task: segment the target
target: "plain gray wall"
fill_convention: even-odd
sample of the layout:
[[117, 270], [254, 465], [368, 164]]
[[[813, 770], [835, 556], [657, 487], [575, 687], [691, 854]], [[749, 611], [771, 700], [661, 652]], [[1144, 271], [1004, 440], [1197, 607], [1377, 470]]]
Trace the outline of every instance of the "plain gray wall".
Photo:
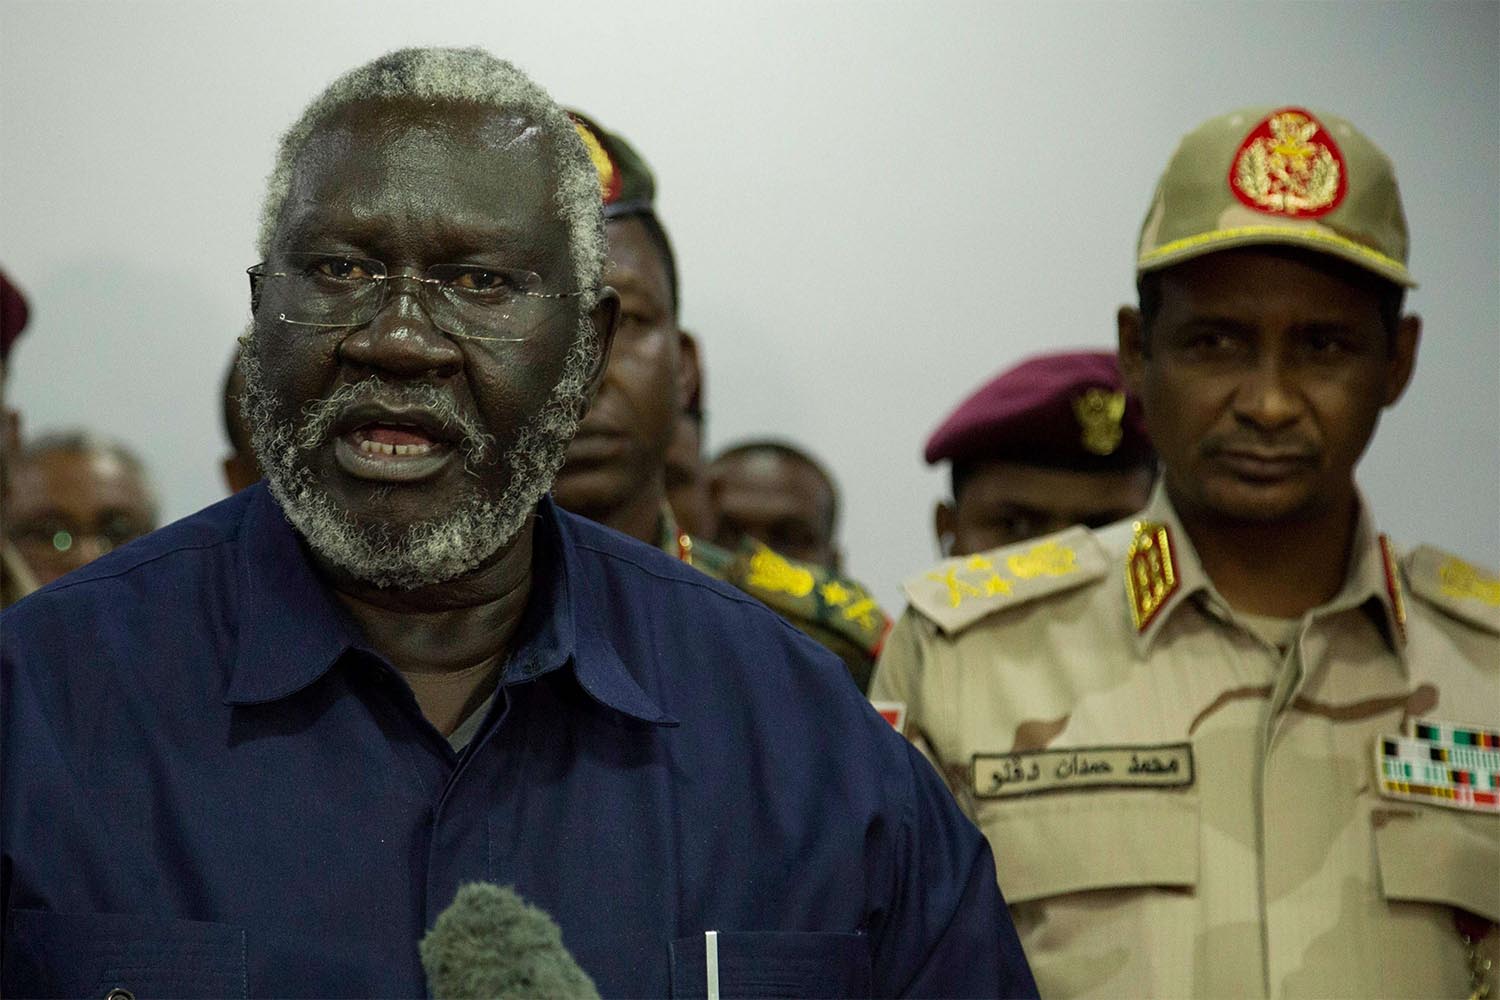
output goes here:
[[0, 261], [31, 295], [34, 322], [13, 359], [12, 399], [32, 431], [82, 423], [133, 442], [158, 475], [168, 516], [182, 516], [222, 496], [218, 386], [233, 338], [247, 320], [247, 279], [262, 188], [278, 134], [334, 75], [387, 49], [408, 44], [478, 44], [517, 62], [559, 98], [630, 137], [658, 172], [660, 209], [681, 256], [685, 325], [701, 334], [709, 366], [710, 443], [770, 432], [801, 440], [827, 460], [844, 485], [849, 568], [897, 610], [899, 581], [935, 558], [929, 511], [947, 483], [919, 459], [925, 437], [956, 402], [991, 374], [1038, 350], [1112, 344], [1114, 308], [1133, 296], [1133, 243], [1154, 182], [1180, 135], [1208, 116], [1249, 103], [1303, 104], [1347, 115], [1395, 159], [1413, 233], [1412, 267], [1423, 286], [1409, 302], [1427, 321], [1416, 381], [1384, 423], [1360, 473], [1383, 527], [1403, 542], [1432, 541], [1493, 565], [1500, 561], [1500, 4], [1204, 4], [873, 2], [605, 3], [33, 2], [3, 1], [0, 17]]

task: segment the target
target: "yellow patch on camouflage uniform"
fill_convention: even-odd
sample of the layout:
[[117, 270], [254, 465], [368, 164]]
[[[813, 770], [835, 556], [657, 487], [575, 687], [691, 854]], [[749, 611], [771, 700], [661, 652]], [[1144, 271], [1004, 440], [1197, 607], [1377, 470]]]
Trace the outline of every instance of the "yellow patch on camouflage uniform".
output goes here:
[[845, 663], [860, 690], [867, 688], [873, 665], [891, 623], [887, 615], [862, 585], [820, 566], [800, 563], [782, 556], [758, 542], [747, 539], [741, 549], [730, 551], [680, 532], [670, 509], [664, 505], [659, 530], [659, 548], [714, 578], [729, 583], [773, 609], [805, 633], [837, 654]]
[[760, 590], [786, 594], [798, 598], [805, 597], [813, 592], [814, 576], [808, 569], [793, 564], [764, 545], [757, 544], [750, 558], [747, 585]]
[[1108, 558], [1088, 528], [1076, 526], [1043, 539], [1026, 541], [978, 555], [950, 558], [929, 571], [906, 581], [902, 586], [913, 607], [951, 636], [997, 610], [1018, 605], [1045, 595], [1071, 589], [1100, 578], [1107, 570]]
[[1157, 614], [1181, 585], [1180, 575], [1177, 569], [1170, 532], [1165, 524], [1137, 520], [1133, 526], [1134, 534], [1126, 554], [1125, 571], [1127, 590], [1134, 625], [1138, 633], [1145, 631]]
[[1432, 546], [1420, 546], [1401, 560], [1409, 588], [1414, 595], [1435, 606], [1450, 616], [1492, 633], [1500, 633], [1500, 579], [1493, 573]]
[[1096, 455], [1105, 456], [1115, 453], [1123, 438], [1123, 419], [1126, 407], [1126, 396], [1124, 392], [1098, 388], [1092, 388], [1072, 400], [1072, 408], [1082, 430], [1081, 443], [1086, 450]]

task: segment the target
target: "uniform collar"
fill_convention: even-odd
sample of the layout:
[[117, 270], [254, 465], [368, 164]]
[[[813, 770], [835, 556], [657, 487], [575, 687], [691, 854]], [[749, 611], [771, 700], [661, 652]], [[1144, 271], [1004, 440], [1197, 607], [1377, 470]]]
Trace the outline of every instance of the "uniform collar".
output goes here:
[[[224, 699], [227, 704], [260, 704], [291, 696], [321, 679], [346, 651], [356, 649], [378, 656], [365, 642], [359, 628], [321, 580], [304, 545], [263, 483], [255, 485], [239, 530], [240, 559], [237, 567], [239, 635], [229, 687]], [[646, 723], [677, 725], [636, 683], [597, 624], [610, 618], [592, 605], [594, 596], [584, 583], [569, 524], [547, 497], [538, 504], [533, 542], [533, 589], [503, 675], [503, 684], [521, 683], [570, 665], [581, 687], [598, 703]]]
[[[1143, 612], [1136, 630], [1136, 649], [1144, 657], [1167, 622], [1196, 594], [1205, 593], [1210, 600], [1227, 609], [1229, 604], [1217, 593], [1166, 493], [1164, 483], [1159, 481], [1148, 506], [1134, 519], [1132, 545], [1126, 556], [1124, 577], [1127, 605]], [[1332, 600], [1309, 613], [1318, 617], [1354, 608], [1369, 608], [1394, 652], [1403, 657], [1405, 642], [1405, 600], [1394, 550], [1387, 536], [1378, 533], [1362, 495], [1358, 495], [1355, 533], [1344, 584]], [[1147, 561], [1138, 550], [1145, 541], [1158, 555]], [[1151, 584], [1160, 588], [1161, 597], [1153, 607], [1149, 592]]]
[[1131, 541], [1124, 560], [1123, 580], [1134, 627], [1137, 650], [1143, 656], [1149, 651], [1163, 627], [1194, 594], [1206, 591], [1212, 593], [1212, 587], [1193, 546], [1166, 494], [1163, 482], [1159, 479], [1149, 503], [1133, 520]]

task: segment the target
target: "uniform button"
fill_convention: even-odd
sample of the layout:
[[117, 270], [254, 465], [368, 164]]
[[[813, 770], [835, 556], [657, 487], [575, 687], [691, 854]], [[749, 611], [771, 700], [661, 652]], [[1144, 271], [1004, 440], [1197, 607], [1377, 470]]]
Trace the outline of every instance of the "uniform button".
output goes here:
[[110, 990], [106, 995], [105, 1000], [136, 1000], [135, 996], [130, 990], [119, 987]]

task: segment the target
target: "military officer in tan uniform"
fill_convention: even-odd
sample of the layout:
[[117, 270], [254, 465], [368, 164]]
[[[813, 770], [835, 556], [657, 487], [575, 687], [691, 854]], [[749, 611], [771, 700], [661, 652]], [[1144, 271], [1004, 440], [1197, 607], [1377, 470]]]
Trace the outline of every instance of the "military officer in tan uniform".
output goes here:
[[1211, 120], [1182, 140], [1157, 188], [1138, 243], [1139, 307], [1119, 311], [1120, 365], [1163, 463], [1162, 479], [1148, 508], [1131, 519], [1097, 531], [1082, 527], [943, 563], [906, 583], [910, 606], [887, 640], [870, 696], [905, 704], [905, 731], [929, 753], [993, 846], [999, 874], [1043, 996], [1471, 996], [1491, 988], [1500, 904], [1500, 579], [1456, 556], [1427, 546], [1403, 550], [1381, 532], [1352, 475], [1382, 410], [1400, 397], [1412, 371], [1421, 324], [1401, 309], [1409, 277], [1406, 227], [1391, 163], [1344, 119], [1299, 108], [1253, 108]]

